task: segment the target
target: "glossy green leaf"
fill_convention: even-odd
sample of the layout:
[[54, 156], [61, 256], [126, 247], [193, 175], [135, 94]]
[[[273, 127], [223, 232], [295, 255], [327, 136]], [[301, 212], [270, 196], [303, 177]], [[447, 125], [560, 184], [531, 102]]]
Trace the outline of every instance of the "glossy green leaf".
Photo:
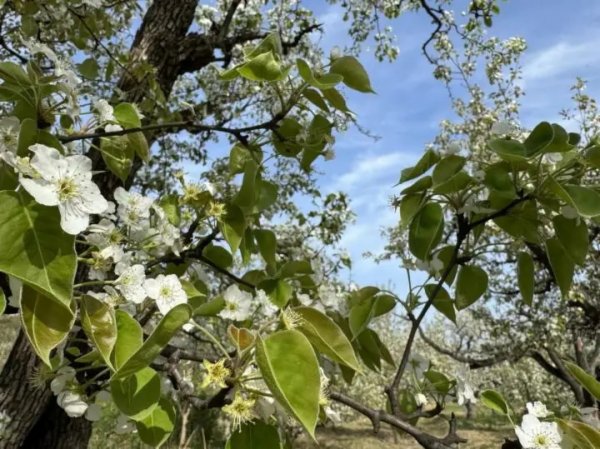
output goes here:
[[237, 68], [237, 72], [246, 79], [253, 81], [267, 81], [269, 82], [281, 80], [288, 71], [282, 69], [280, 64], [273, 53], [270, 51], [257, 55]]
[[506, 401], [501, 394], [493, 390], [484, 390], [480, 395], [481, 403], [488, 408], [500, 414], [505, 415], [510, 415], [510, 408]]
[[66, 234], [60, 227], [60, 217], [58, 209], [39, 205], [25, 192], [3, 191], [0, 195], [0, 236], [0, 271], [21, 279], [68, 308], [71, 301], [72, 289], [77, 263], [74, 247], [74, 236]]
[[403, 183], [407, 181], [415, 178], [423, 174], [440, 160], [440, 156], [436, 151], [432, 150], [427, 150], [415, 166], [408, 168], [402, 170], [400, 178], [399, 183]]
[[558, 419], [557, 422], [565, 437], [564, 439], [573, 446], [568, 447], [575, 447], [578, 449], [598, 449], [600, 446], [600, 432], [592, 427], [582, 422]]
[[332, 73], [326, 74], [320, 77], [315, 77], [310, 67], [306, 61], [302, 59], [297, 59], [296, 62], [300, 76], [306, 83], [312, 86], [322, 90], [330, 89], [334, 87], [339, 83], [343, 81], [343, 76], [338, 74]]
[[568, 219], [560, 215], [553, 217], [553, 223], [556, 235], [565, 250], [571, 258], [576, 264], [583, 265], [587, 256], [589, 245], [589, 239], [588, 230], [584, 220], [580, 219]]
[[504, 161], [499, 163], [493, 164], [485, 169], [485, 173], [484, 182], [487, 187], [493, 190], [504, 193], [514, 195], [515, 190], [513, 180], [511, 176], [510, 165]]
[[12, 84], [22, 87], [26, 87], [31, 85], [31, 81], [26, 73], [21, 66], [13, 62], [7, 62], [0, 62], [0, 78], [6, 82]]
[[587, 391], [598, 400], [600, 400], [600, 382], [593, 376], [588, 373], [577, 365], [569, 362], [565, 362], [568, 370]]
[[219, 227], [231, 249], [231, 253], [235, 253], [238, 249], [245, 232], [246, 226], [246, 222], [242, 209], [232, 204], [227, 205], [225, 214], [219, 219]]
[[436, 391], [443, 395], [446, 395], [454, 385], [454, 381], [450, 380], [446, 375], [440, 372], [435, 370], [429, 369], [424, 373], [424, 377], [429, 381]]
[[466, 162], [466, 159], [463, 157], [455, 155], [449, 155], [440, 160], [435, 166], [432, 175], [433, 185], [434, 187], [447, 181], [455, 175], [462, 169]]
[[280, 308], [284, 308], [291, 298], [293, 291], [292, 287], [285, 279], [267, 279], [262, 281], [258, 284], [258, 288], [263, 290], [269, 297], [272, 302]]
[[226, 268], [230, 267], [233, 263], [233, 257], [229, 251], [221, 246], [211, 244], [206, 247], [203, 251], [203, 256], [210, 261], [216, 265], [221, 268]]
[[344, 84], [353, 89], [361, 92], [370, 93], [375, 93], [371, 86], [368, 74], [359, 61], [354, 56], [343, 56], [333, 61], [330, 68], [330, 72], [342, 76]]
[[305, 98], [324, 112], [329, 113], [330, 111], [329, 107], [327, 103], [321, 94], [317, 90], [309, 88], [306, 88], [302, 93]]
[[256, 421], [243, 424], [240, 429], [233, 432], [226, 444], [225, 449], [282, 449], [277, 427], [260, 421]]
[[161, 396], [161, 382], [160, 377], [156, 371], [149, 367], [146, 367], [124, 378], [116, 379], [112, 379], [110, 383], [110, 388], [112, 397], [115, 404], [121, 412], [136, 421], [142, 420], [152, 413], [158, 404]]
[[117, 339], [117, 324], [114, 310], [111, 306], [88, 295], [84, 295], [80, 303], [81, 305], [81, 324], [84, 331], [101, 355], [108, 367], [112, 368], [112, 363], [110, 357]]
[[225, 305], [225, 301], [222, 297], [218, 297], [214, 299], [203, 304], [199, 306], [193, 310], [193, 316], [216, 316], [220, 311], [224, 309]]
[[409, 227], [409, 248], [412, 254], [422, 260], [427, 260], [430, 253], [440, 241], [444, 224], [443, 212], [441, 206], [437, 203], [428, 203], [415, 215]]
[[526, 161], [529, 157], [527, 148], [521, 143], [515, 140], [502, 138], [500, 139], [495, 139], [488, 142], [488, 147], [497, 154], [504, 160], [512, 162]]
[[335, 361], [357, 371], [360, 371], [360, 367], [352, 346], [344, 333], [341, 329], [333, 320], [323, 313], [313, 308], [307, 307], [299, 307], [294, 310], [301, 316], [302, 320], [298, 329], [304, 334], [318, 351]]
[[553, 122], [552, 126], [554, 134], [552, 142], [541, 150], [545, 153], [561, 153], [569, 151], [577, 144], [579, 140], [579, 135], [572, 133], [567, 133], [566, 130], [559, 125]]
[[405, 195], [406, 194], [411, 194], [425, 191], [431, 187], [433, 183], [431, 176], [424, 176], [418, 180], [408, 187], [402, 190], [401, 194]]
[[406, 226], [410, 223], [414, 216], [418, 211], [423, 202], [424, 196], [422, 193], [416, 193], [414, 194], [404, 195], [401, 200], [399, 208], [401, 221], [402, 226]]
[[534, 128], [526, 139], [523, 144], [526, 149], [529, 156], [534, 155], [542, 151], [551, 144], [554, 138], [554, 130], [551, 124], [547, 122], [542, 122]]
[[155, 448], [159, 447], [166, 442], [175, 428], [177, 415], [175, 406], [171, 400], [163, 397], [158, 404], [146, 418], [136, 422], [136, 426], [140, 439], [145, 443]]
[[137, 371], [146, 367], [159, 355], [162, 350], [169, 342], [175, 333], [186, 323], [190, 320], [192, 313], [191, 308], [186, 304], [179, 304], [170, 310], [161, 320], [152, 333], [135, 353], [120, 367], [115, 375], [116, 378], [121, 378], [129, 376]]
[[551, 238], [546, 241], [546, 248], [549, 261], [556, 281], [563, 297], [568, 296], [571, 286], [575, 268], [574, 263], [557, 238]]
[[570, 202], [577, 210], [580, 215], [584, 217], [594, 217], [600, 215], [600, 194], [596, 191], [589, 188], [576, 185], [563, 185], [564, 190], [568, 195]]
[[[453, 322], [456, 323], [456, 312], [454, 302], [447, 291], [444, 287], [437, 287], [437, 284], [427, 284], [424, 288], [427, 296], [430, 300], [433, 298], [432, 304], [436, 309]], [[433, 296], [436, 290], [439, 289], [435, 297]]]
[[519, 252], [517, 260], [517, 270], [518, 284], [521, 295], [525, 304], [531, 306], [533, 302], [533, 298], [535, 282], [534, 275], [534, 265], [533, 260], [530, 254], [525, 252]]
[[4, 292], [0, 287], [0, 315], [2, 315], [6, 309], [7, 302], [6, 297]]
[[539, 223], [537, 207], [535, 201], [524, 201], [524, 202], [511, 208], [509, 212], [505, 215], [494, 219], [494, 221], [499, 227], [510, 235], [517, 238], [522, 238], [527, 241], [537, 244], [540, 240], [538, 229]]
[[69, 307], [47, 297], [25, 284], [24, 283], [21, 300], [21, 318], [25, 332], [36, 353], [46, 365], [51, 366], [50, 357], [51, 351], [55, 348], [66, 338], [74, 323], [75, 316]]
[[447, 180], [439, 184], [433, 188], [433, 192], [437, 194], [447, 195], [458, 192], [466, 188], [474, 179], [464, 171], [461, 170]]
[[317, 358], [309, 341], [303, 334], [295, 330], [287, 330], [274, 333], [264, 339], [258, 338], [256, 348], [256, 361], [267, 385], [278, 403], [297, 419], [313, 438], [319, 412], [320, 373]]
[[121, 136], [102, 137], [100, 141], [100, 150], [104, 161], [109, 170], [119, 178], [122, 182], [126, 181], [133, 165], [133, 162], [135, 151], [129, 143], [129, 138], [125, 135]]
[[460, 310], [465, 309], [475, 302], [487, 291], [488, 281], [488, 275], [482, 268], [472, 265], [464, 265], [459, 269], [457, 279], [455, 304], [457, 309]]
[[22, 157], [26, 157], [30, 155], [29, 151], [29, 147], [37, 142], [38, 130], [37, 123], [35, 119], [27, 118], [21, 122], [19, 133], [17, 148], [17, 155]]
[[141, 120], [136, 108], [133, 104], [129, 103], [120, 103], [114, 107], [113, 114], [115, 118], [122, 127], [126, 129], [133, 128], [138, 128], [142, 126]]
[[277, 243], [275, 235], [272, 231], [264, 229], [254, 230], [254, 235], [258, 244], [259, 251], [264, 260], [269, 266], [274, 267], [276, 266], [276, 255]]
[[76, 65], [79, 71], [85, 78], [92, 79], [97, 79], [99, 71], [99, 67], [97, 62], [95, 58], [88, 58], [84, 60], [84, 61]]
[[349, 323], [353, 336], [356, 337], [364, 331], [372, 319], [388, 312], [395, 307], [395, 302], [394, 298], [388, 295], [376, 295], [377, 291], [374, 294], [365, 296], [360, 298], [352, 305], [349, 316]]
[[347, 106], [345, 98], [339, 93], [337, 89], [333, 88], [322, 91], [323, 96], [332, 107], [342, 112], [347, 113], [351, 112]]
[[159, 200], [158, 203], [162, 210], [164, 211], [165, 215], [169, 222], [175, 226], [179, 226], [181, 222], [181, 214], [179, 206], [179, 197], [174, 194], [163, 195]]
[[127, 313], [121, 310], [115, 310], [115, 316], [117, 327], [117, 337], [111, 357], [113, 366], [117, 370], [124, 365], [127, 360], [142, 346], [143, 340], [143, 331], [139, 323]]

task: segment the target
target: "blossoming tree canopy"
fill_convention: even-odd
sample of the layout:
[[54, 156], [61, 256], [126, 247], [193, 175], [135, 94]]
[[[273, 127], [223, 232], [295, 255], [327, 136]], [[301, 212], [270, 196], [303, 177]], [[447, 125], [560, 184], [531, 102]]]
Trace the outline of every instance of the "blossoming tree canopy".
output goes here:
[[[414, 340], [429, 310], [436, 309], [451, 321], [486, 296], [491, 274], [479, 263], [476, 244], [493, 229], [523, 246], [516, 283], [524, 301], [530, 303], [534, 284], [533, 260], [544, 248], [549, 269], [563, 296], [568, 297], [576, 268], [587, 259], [589, 222], [600, 216], [600, 194], [585, 175], [599, 168], [598, 145], [547, 121], [521, 133], [497, 124], [482, 153], [487, 164], [476, 166], [451, 144], [443, 151], [427, 150], [415, 166], [402, 169], [400, 183], [412, 182], [400, 192], [398, 204], [414, 263], [426, 272], [426, 281], [411, 287], [407, 299], [383, 288], [368, 286], [348, 288], [330, 278], [339, 264], [310, 246], [316, 240], [326, 247], [335, 244], [346, 220], [344, 199], [329, 194], [321, 202], [331, 215], [303, 215], [294, 207], [293, 196], [303, 189], [321, 196], [309, 181], [317, 160], [331, 158], [336, 132], [355, 119], [343, 94], [346, 88], [365, 95], [376, 91], [357, 56], [335, 52], [327, 59], [290, 56], [289, 51], [301, 41], [272, 31], [230, 43], [227, 30], [241, 2], [233, 0], [213, 44], [223, 51], [224, 69], [212, 66], [219, 93], [235, 88], [248, 92], [269, 92], [269, 96], [213, 123], [198, 118], [193, 107], [171, 114], [166, 99], [179, 75], [192, 72], [203, 60], [206, 42], [184, 27], [183, 53], [173, 60], [143, 30], [135, 37], [131, 62], [126, 66], [94, 35], [94, 28], [110, 27], [101, 17], [90, 23], [85, 15], [103, 2], [87, 1], [69, 11], [86, 32], [81, 39], [69, 36], [77, 48], [85, 49], [89, 37], [110, 61], [102, 70], [92, 57], [74, 66], [34, 35], [39, 32], [35, 12], [15, 1], [27, 57], [17, 53], [12, 61], [0, 62], [0, 100], [7, 113], [0, 121], [0, 309], [20, 314], [23, 334], [39, 359], [35, 376], [42, 392], [49, 387], [56, 404], [70, 418], [98, 422], [112, 406], [120, 413], [114, 423], [117, 433], [136, 432], [141, 442], [160, 448], [177, 430], [183, 408], [219, 409], [231, 424], [226, 448], [279, 448], [288, 442], [289, 421], [315, 439], [316, 426], [336, 417], [334, 404], [350, 408], [370, 419], [377, 430], [382, 422], [408, 434], [426, 449], [450, 449], [465, 441], [452, 414], [445, 437], [428, 433], [417, 422], [442, 414], [452, 399], [461, 404], [477, 401], [467, 372], [450, 375], [413, 351]], [[227, 162], [213, 170], [211, 182], [197, 182], [181, 172], [152, 186], [133, 180], [154, 165], [152, 146], [163, 134], [174, 130], [232, 139]], [[598, 448], [600, 433], [573, 412], [550, 413], [542, 403], [531, 403], [518, 426], [512, 406], [495, 390], [486, 390], [479, 395], [482, 403], [514, 424], [516, 437], [523, 448]], [[379, 371], [385, 363], [395, 372], [380, 388], [387, 407], [382, 411], [341, 392], [366, 370]], [[375, 330], [376, 321], [400, 312], [411, 325], [400, 355], [391, 353]], [[0, 395], [0, 441], [18, 447], [24, 440], [19, 408]], [[116, 89], [103, 97], [89, 90], [83, 79], [109, 78], [118, 67], [123, 72]], [[159, 7], [178, 13], [195, 11], [195, 1], [152, 2], [145, 18], [153, 25]], [[600, 401], [599, 381], [575, 365], [569, 368], [581, 386]], [[474, 2], [474, 11], [489, 23], [496, 3]], [[288, 233], [277, 225], [278, 213], [302, 223]], [[287, 243], [303, 225], [312, 229], [297, 248]], [[159, 53], [143, 59], [151, 45]]]

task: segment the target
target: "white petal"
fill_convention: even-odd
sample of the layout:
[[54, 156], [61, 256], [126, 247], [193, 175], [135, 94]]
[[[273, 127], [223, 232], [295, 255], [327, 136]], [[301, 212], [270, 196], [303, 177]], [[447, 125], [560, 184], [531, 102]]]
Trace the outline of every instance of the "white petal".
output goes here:
[[60, 163], [65, 159], [63, 157], [57, 149], [40, 144], [34, 144], [29, 147], [30, 150], [36, 154], [31, 161], [31, 165], [46, 179], [52, 179], [58, 176]]
[[59, 203], [59, 209], [61, 217], [61, 228], [69, 234], [76, 235], [85, 230], [89, 224], [89, 214], [88, 214], [81, 210], [70, 202]]
[[59, 204], [58, 194], [52, 185], [43, 179], [20, 178], [20, 183], [29, 194], [40, 204], [47, 206], [55, 206]]

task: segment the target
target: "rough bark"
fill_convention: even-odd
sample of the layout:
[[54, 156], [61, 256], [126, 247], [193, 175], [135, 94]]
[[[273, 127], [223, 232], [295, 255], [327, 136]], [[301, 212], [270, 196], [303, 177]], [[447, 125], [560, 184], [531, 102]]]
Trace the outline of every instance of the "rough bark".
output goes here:
[[[92, 430], [91, 423], [83, 419], [69, 419], [57, 405], [48, 388], [34, 387], [29, 380], [40, 363], [30, 346], [25, 334], [21, 331], [0, 376], [0, 410], [4, 411], [12, 420], [0, 440], [0, 449], [34, 448], [55, 449], [77, 449], [86, 447]], [[192, 22], [197, 0], [156, 0], [150, 6], [132, 44], [130, 62], [118, 84], [119, 90], [123, 92], [125, 101], [137, 102], [142, 100], [147, 93], [148, 80], [133, 76], [136, 67], [141, 63], [151, 64], [155, 70], [154, 75], [166, 98], [170, 93], [176, 79], [179, 74], [178, 49]], [[108, 172], [96, 180], [106, 197], [118, 184], [118, 180]], [[93, 160], [95, 169], [104, 169], [103, 160], [95, 156]]]

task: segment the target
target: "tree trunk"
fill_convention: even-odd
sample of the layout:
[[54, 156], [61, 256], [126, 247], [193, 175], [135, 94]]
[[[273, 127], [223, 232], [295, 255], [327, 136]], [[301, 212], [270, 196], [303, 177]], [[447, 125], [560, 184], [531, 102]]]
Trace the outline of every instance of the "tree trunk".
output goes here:
[[[59, 408], [48, 386], [34, 386], [29, 380], [40, 364], [25, 335], [21, 330], [0, 376], [0, 412], [6, 413], [12, 420], [0, 435], [0, 449], [30, 448], [35, 449], [86, 449], [92, 431], [92, 424], [83, 418], [71, 419]], [[136, 64], [143, 63], [153, 65], [155, 79], [162, 91], [163, 97], [167, 99], [178, 76], [185, 72], [199, 70], [214, 61], [214, 48], [208, 44], [212, 38], [188, 32], [192, 23], [198, 0], [156, 0], [151, 3], [137, 32], [130, 51], [130, 61], [117, 86], [124, 94], [120, 101], [140, 102], [149, 94], [148, 74], [142, 80], [133, 75]], [[94, 178], [105, 197], [111, 198], [114, 190], [121, 182], [107, 170], [98, 151], [93, 151], [88, 155], [92, 158], [94, 170], [104, 172]], [[80, 270], [77, 282], [83, 281], [81, 273], [88, 270]], [[140, 165], [134, 164], [131, 177]], [[148, 140], [152, 142], [151, 135]]]

